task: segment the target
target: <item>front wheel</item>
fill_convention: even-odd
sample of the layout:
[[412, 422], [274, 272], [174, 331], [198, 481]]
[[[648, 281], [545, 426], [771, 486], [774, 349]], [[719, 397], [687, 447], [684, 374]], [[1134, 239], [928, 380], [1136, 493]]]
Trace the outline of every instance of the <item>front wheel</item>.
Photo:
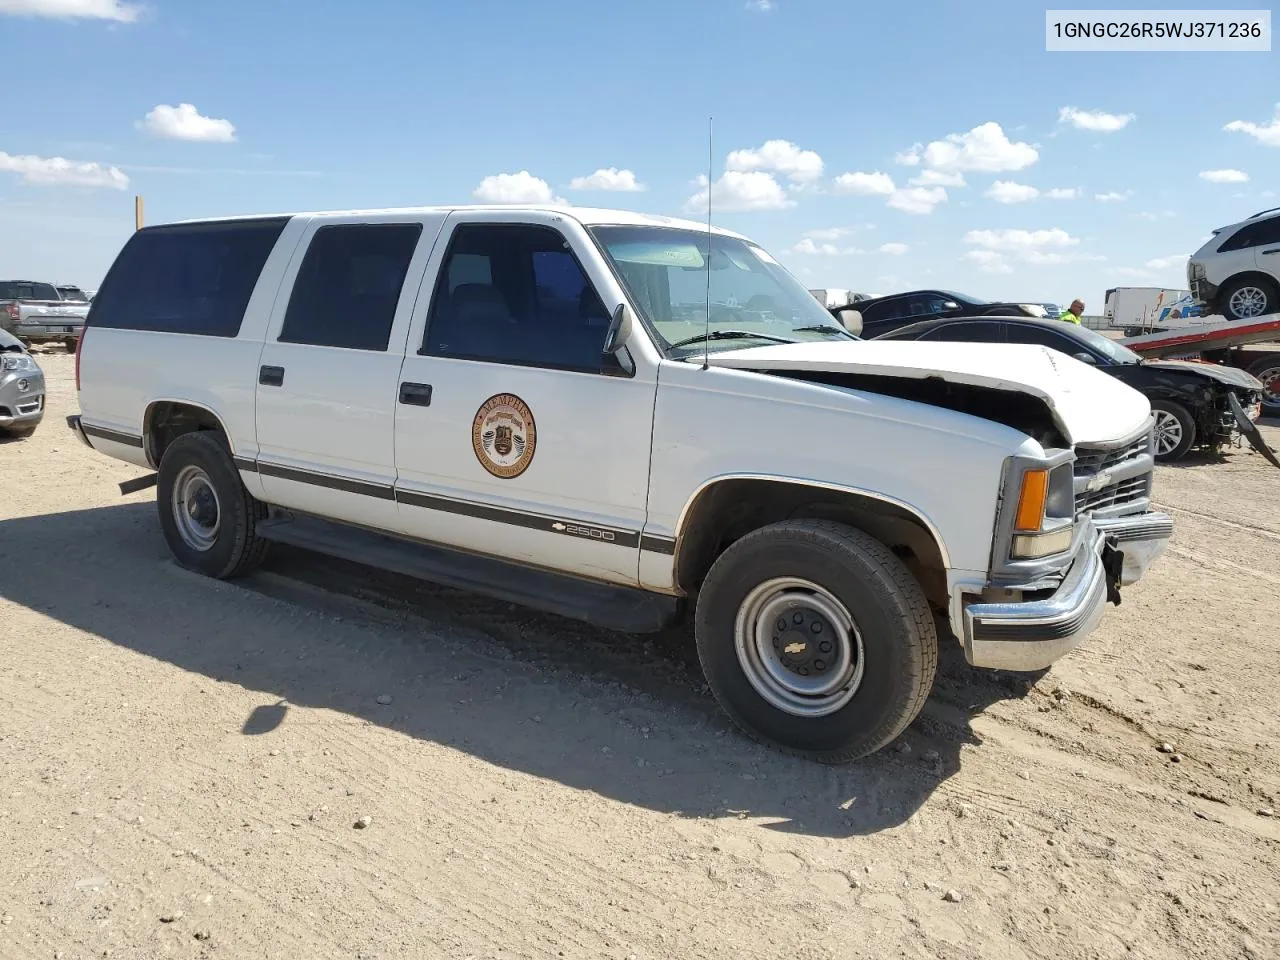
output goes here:
[[732, 544], [716, 561], [701, 588], [696, 607], [696, 643], [703, 672], [717, 700], [735, 722], [748, 733], [823, 762], [838, 763], [863, 757], [894, 741], [919, 713], [933, 684], [937, 661], [937, 639], [932, 613], [918, 583], [893, 552], [868, 534], [837, 522], [795, 519], [760, 528]]
[[1196, 425], [1189, 411], [1182, 405], [1171, 401], [1153, 400], [1151, 406], [1155, 419], [1155, 460], [1162, 462], [1172, 462], [1182, 459], [1193, 446], [1196, 439]]
[[256, 535], [256, 524], [266, 517], [266, 508], [245, 489], [223, 439], [212, 431], [198, 431], [179, 436], [164, 450], [157, 476], [157, 504], [162, 531], [173, 556], [182, 566], [215, 578], [226, 579], [248, 573], [264, 560], [269, 543]]

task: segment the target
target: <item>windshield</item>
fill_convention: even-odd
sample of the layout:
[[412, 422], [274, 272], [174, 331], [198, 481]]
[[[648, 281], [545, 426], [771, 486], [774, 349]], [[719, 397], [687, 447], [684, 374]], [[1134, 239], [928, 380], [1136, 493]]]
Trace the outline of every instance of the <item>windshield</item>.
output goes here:
[[58, 301], [62, 299], [53, 285], [42, 283], [7, 281], [0, 281], [0, 300], [47, 301]]
[[1113, 364], [1134, 364], [1141, 361], [1140, 355], [1119, 343], [1089, 328], [1081, 326], [1072, 332], [1089, 346], [1098, 352], [1106, 356]]
[[979, 305], [993, 302], [985, 298], [982, 298], [956, 292], [943, 290], [938, 292], [951, 299], [962, 303], [966, 302], [972, 304]]
[[679, 356], [702, 352], [708, 323], [707, 305], [710, 300], [710, 328], [715, 350], [739, 349], [767, 342], [796, 342], [826, 339], [852, 339], [805, 287], [760, 247], [739, 239], [689, 230], [642, 226], [598, 226], [590, 230], [602, 246], [650, 328], [662, 339], [662, 347]]

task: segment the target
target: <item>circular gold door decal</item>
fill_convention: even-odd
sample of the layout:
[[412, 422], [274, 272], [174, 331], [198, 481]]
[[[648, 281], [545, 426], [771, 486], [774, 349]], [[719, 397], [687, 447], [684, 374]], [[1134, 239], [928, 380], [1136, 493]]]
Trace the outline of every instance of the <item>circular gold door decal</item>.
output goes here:
[[481, 465], [494, 476], [505, 479], [515, 478], [527, 469], [533, 458], [536, 445], [536, 426], [530, 409], [520, 398], [512, 394], [503, 393], [491, 397], [478, 409], [473, 422], [472, 440], [474, 452]]

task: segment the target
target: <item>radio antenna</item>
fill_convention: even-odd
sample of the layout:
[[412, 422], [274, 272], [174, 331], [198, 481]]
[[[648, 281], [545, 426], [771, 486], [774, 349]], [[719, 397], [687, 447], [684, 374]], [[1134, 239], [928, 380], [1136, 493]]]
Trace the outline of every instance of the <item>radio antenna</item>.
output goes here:
[[711, 258], [713, 237], [712, 228], [712, 202], [714, 163], [713, 156], [713, 117], [708, 117], [708, 126], [707, 225], [707, 238], [708, 242], [705, 266], [706, 282], [706, 314], [704, 336], [704, 358], [703, 371], [709, 368], [709, 354], [711, 311]]

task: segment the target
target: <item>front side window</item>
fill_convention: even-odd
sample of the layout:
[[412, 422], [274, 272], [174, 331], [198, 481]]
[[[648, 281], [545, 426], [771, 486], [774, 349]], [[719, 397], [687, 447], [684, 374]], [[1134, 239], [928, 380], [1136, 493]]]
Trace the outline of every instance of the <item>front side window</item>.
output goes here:
[[345, 224], [321, 227], [313, 237], [295, 281], [279, 338], [283, 342], [375, 351], [386, 351], [405, 276], [422, 230], [421, 224]]
[[145, 228], [133, 234], [117, 258], [93, 302], [89, 325], [96, 327], [223, 337], [237, 337], [244, 313], [264, 265], [285, 226], [287, 217], [256, 220], [224, 221]]
[[717, 349], [737, 349], [767, 342], [796, 342], [826, 338], [850, 339], [805, 287], [760, 247], [740, 239], [696, 231], [659, 227], [610, 225], [590, 228], [648, 325], [671, 356], [687, 356], [702, 351], [708, 324]]
[[434, 356], [600, 373], [609, 365], [602, 352], [611, 317], [564, 236], [551, 227], [519, 224], [463, 224], [454, 229], [435, 288], [421, 353]]

